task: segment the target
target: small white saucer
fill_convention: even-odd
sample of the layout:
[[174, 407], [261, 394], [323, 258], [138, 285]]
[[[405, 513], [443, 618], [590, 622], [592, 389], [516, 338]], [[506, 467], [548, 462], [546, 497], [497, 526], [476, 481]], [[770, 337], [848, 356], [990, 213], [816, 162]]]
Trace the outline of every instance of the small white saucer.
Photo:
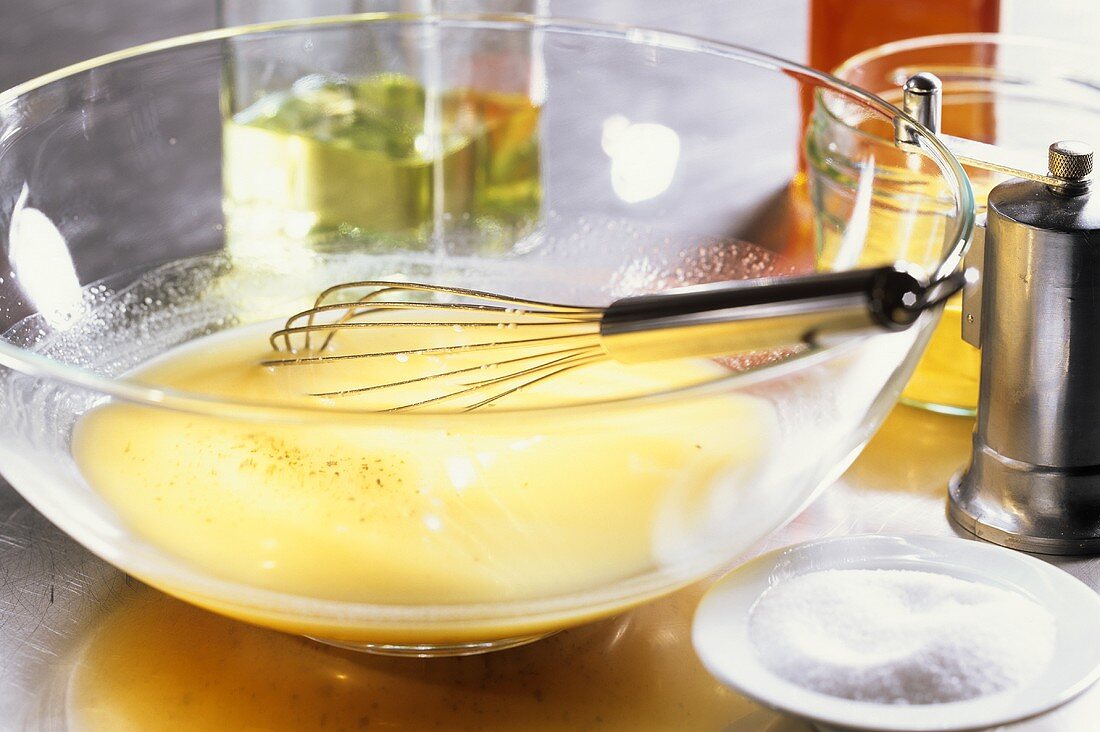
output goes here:
[[[832, 538], [795, 545], [762, 555], [730, 572], [708, 591], [695, 613], [692, 639], [697, 654], [711, 674], [738, 692], [766, 706], [810, 720], [819, 725], [846, 729], [898, 732], [953, 731], [989, 728], [1028, 718], [1053, 709], [1080, 694], [1100, 677], [1100, 595], [1062, 570], [1030, 556], [973, 540], [920, 536], [900, 537], [870, 535]], [[831, 569], [904, 569], [938, 573], [1016, 591], [1045, 606], [1054, 616], [1057, 630], [1056, 648], [1050, 666], [1033, 681], [1020, 687], [966, 701], [925, 705], [893, 705], [859, 702], [810, 691], [775, 675], [759, 661], [747, 631], [752, 605], [765, 590], [797, 575]]]

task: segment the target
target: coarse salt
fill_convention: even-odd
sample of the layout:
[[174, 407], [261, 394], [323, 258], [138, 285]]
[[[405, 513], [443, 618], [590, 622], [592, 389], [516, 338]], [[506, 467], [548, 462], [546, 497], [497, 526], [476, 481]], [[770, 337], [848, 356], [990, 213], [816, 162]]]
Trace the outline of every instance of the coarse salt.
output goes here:
[[1038, 676], [1050, 661], [1054, 651], [1056, 631], [1052, 613], [1029, 598], [1006, 589], [929, 572], [906, 570], [832, 570], [813, 572], [783, 580], [760, 596], [750, 613], [749, 634], [761, 662], [775, 674], [813, 691], [853, 700], [891, 704], [929, 704], [966, 700], [1017, 687]]

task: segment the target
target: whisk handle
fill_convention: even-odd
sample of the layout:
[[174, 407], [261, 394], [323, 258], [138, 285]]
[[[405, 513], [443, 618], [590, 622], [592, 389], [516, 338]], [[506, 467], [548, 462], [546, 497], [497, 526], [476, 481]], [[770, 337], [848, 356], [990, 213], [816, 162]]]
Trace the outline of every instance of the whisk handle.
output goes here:
[[601, 344], [611, 357], [626, 363], [694, 355], [715, 355], [780, 347], [824, 340], [832, 336], [904, 330], [914, 323], [924, 309], [937, 305], [963, 286], [962, 274], [928, 285], [911, 269], [900, 265], [833, 273], [708, 284], [618, 300], [608, 307], [600, 322]]

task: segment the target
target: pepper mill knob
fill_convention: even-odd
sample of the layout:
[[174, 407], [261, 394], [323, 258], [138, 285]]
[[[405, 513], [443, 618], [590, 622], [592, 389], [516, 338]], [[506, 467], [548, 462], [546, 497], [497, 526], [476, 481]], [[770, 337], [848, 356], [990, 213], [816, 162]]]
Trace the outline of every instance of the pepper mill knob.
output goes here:
[[1089, 188], [1094, 165], [1094, 153], [1092, 147], [1083, 141], [1065, 140], [1051, 144], [1048, 149], [1048, 164], [1050, 174], [1065, 181], [1067, 185], [1054, 189], [1060, 193], [1082, 193]]

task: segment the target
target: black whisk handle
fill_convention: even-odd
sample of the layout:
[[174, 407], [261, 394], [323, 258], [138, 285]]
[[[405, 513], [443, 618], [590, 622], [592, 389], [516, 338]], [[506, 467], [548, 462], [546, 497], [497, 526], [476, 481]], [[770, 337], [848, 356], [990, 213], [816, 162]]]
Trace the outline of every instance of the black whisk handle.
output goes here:
[[607, 308], [600, 323], [601, 343], [611, 356], [625, 363], [692, 355], [713, 355], [788, 346], [839, 336], [904, 330], [914, 323], [925, 309], [936, 306], [963, 286], [964, 279], [960, 273], [928, 285], [919, 273], [903, 265], [789, 277], [715, 283], [620, 299]]

